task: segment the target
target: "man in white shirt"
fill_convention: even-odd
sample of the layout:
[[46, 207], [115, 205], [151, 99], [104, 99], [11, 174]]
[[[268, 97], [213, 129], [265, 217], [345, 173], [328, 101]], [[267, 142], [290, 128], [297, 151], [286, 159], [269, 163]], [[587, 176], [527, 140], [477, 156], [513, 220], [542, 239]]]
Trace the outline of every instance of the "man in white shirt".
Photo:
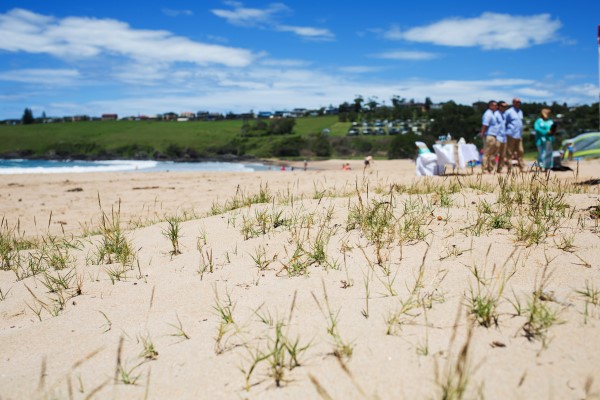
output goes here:
[[[498, 123], [498, 130], [496, 138], [498, 145], [498, 156], [497, 173], [501, 173], [505, 163], [508, 161], [509, 166], [510, 164], [510, 159], [506, 160], [507, 146], [507, 136], [505, 122], [505, 115], [508, 108], [508, 104], [504, 101], [498, 101], [498, 111], [495, 112]], [[507, 170], [510, 172], [510, 165]]]
[[523, 158], [524, 151], [522, 141], [523, 115], [521, 108], [520, 110], [521, 102], [519, 98], [514, 98], [512, 102], [513, 106], [506, 111], [504, 115], [505, 119], [507, 139], [508, 168], [508, 172], [511, 173], [512, 162], [513, 158], [517, 160], [520, 171], [525, 173], [525, 168]]
[[479, 135], [484, 140], [484, 158], [482, 164], [482, 172], [492, 173], [495, 166], [495, 159], [498, 152], [498, 144], [496, 138], [499, 127], [499, 122], [496, 113], [498, 109], [497, 101], [491, 100], [488, 103], [488, 108], [482, 116], [482, 126]]

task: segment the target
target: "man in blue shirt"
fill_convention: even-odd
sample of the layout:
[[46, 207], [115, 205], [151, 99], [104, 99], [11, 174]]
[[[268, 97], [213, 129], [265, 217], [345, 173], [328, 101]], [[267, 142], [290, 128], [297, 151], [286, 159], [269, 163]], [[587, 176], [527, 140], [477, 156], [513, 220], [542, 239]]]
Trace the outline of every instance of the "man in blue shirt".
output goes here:
[[[496, 138], [498, 145], [498, 154], [497, 173], [501, 173], [505, 163], [508, 161], [509, 166], [510, 164], [510, 159], [506, 160], [507, 146], [507, 136], [505, 124], [505, 115], [508, 108], [508, 104], [504, 101], [498, 101], [498, 111], [495, 112], [498, 124], [498, 130]], [[510, 165], [507, 170], [510, 172]]]
[[498, 152], [498, 144], [496, 138], [498, 132], [499, 126], [498, 116], [496, 114], [498, 107], [497, 102], [491, 99], [488, 103], [488, 108], [482, 116], [482, 126], [479, 135], [484, 140], [484, 158], [482, 164], [482, 172], [492, 173], [495, 166], [495, 159]]
[[508, 172], [511, 173], [512, 162], [513, 158], [517, 160], [518, 166], [521, 172], [525, 172], [525, 168], [523, 158], [524, 151], [522, 141], [523, 115], [521, 108], [520, 110], [521, 102], [519, 98], [514, 98], [512, 102], [513, 106], [504, 113], [505, 119], [507, 139], [508, 167]]

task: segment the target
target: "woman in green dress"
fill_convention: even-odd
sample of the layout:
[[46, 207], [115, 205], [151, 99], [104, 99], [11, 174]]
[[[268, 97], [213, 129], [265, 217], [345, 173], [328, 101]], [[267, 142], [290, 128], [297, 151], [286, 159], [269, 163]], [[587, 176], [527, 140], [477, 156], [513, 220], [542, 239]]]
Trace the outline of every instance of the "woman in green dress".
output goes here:
[[535, 140], [538, 151], [538, 166], [543, 170], [548, 170], [553, 168], [553, 160], [552, 155], [553, 151], [552, 146], [554, 142], [553, 129], [554, 122], [550, 118], [551, 110], [548, 108], [543, 108], [540, 113], [540, 118], [537, 119], [534, 124], [534, 128], [536, 136]]

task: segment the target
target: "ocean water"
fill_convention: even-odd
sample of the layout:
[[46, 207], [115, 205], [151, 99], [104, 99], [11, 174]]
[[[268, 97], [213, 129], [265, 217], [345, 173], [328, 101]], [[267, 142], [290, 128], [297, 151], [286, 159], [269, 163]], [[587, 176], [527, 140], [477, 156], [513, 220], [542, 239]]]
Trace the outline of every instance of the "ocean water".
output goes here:
[[78, 161], [25, 160], [19, 159], [0, 159], [0, 174], [30, 174], [76, 173], [99, 172], [162, 172], [166, 171], [179, 172], [193, 171], [204, 172], [250, 172], [267, 170], [271, 167], [257, 163], [208, 162], [168, 162], [141, 160]]

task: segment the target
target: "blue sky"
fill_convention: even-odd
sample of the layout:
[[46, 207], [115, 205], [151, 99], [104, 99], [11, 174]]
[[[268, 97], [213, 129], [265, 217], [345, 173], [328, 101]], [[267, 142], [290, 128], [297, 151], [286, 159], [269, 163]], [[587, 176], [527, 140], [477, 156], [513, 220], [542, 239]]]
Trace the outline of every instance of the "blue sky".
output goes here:
[[491, 2], [459, 1], [396, 2], [375, 0], [360, 2], [338, 1], [306, 2], [148, 0], [142, 1], [75, 1], [3, 0], [0, 4], [0, 119], [20, 118], [26, 106], [38, 117], [43, 111], [49, 116], [114, 113], [120, 116], [206, 110], [218, 112], [270, 111], [297, 108], [318, 108], [353, 100], [357, 95], [389, 104], [393, 95], [422, 102], [428, 96], [435, 102], [452, 100], [466, 105], [479, 100], [521, 98], [525, 101], [566, 102], [570, 104], [588, 104], [598, 101], [598, 52], [597, 27], [600, 22], [600, 2], [577, 0], [566, 2]]

